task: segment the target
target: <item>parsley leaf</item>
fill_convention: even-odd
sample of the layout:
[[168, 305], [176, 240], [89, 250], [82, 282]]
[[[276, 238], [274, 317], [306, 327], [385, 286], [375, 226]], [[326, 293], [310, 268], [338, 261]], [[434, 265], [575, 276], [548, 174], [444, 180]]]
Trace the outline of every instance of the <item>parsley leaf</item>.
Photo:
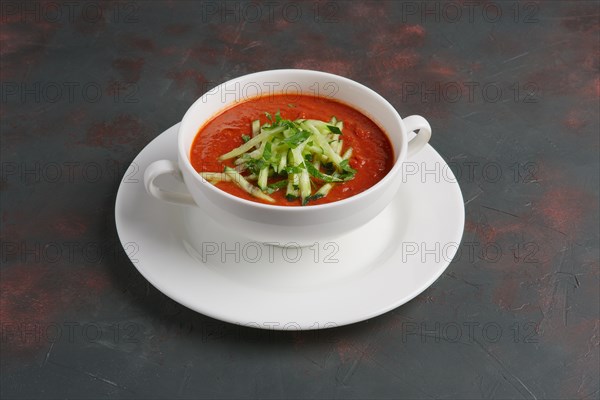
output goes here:
[[330, 132], [334, 133], [335, 134], [342, 135], [342, 134], [341, 130], [337, 127], [332, 125], [326, 125]]
[[269, 161], [271, 158], [272, 153], [271, 146], [271, 142], [267, 142], [264, 149], [262, 157], [265, 161]]
[[310, 133], [306, 131], [302, 130], [283, 140], [283, 144], [284, 143], [289, 147], [293, 149], [295, 148], [311, 136], [311, 133]]
[[349, 160], [345, 159], [347, 160], [343, 160], [340, 164], [340, 166], [344, 172], [347, 172], [341, 176], [344, 181], [347, 181], [353, 179], [357, 171], [355, 169], [351, 168], [349, 164]]

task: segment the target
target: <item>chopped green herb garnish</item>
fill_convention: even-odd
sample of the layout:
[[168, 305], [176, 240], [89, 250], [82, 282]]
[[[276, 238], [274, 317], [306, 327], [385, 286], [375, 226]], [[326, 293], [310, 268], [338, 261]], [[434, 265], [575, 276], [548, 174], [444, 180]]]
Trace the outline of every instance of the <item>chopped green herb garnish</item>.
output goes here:
[[306, 131], [298, 131], [298, 132], [288, 138], [287, 138], [282, 141], [292, 149], [296, 148], [299, 144], [303, 142], [311, 136], [311, 133], [310, 133]]
[[336, 126], [331, 125], [327, 125], [328, 130], [335, 134], [340, 135], [342, 134], [341, 130]]
[[342, 170], [352, 174], [356, 174], [356, 170], [350, 167], [348, 159], [344, 159], [340, 164], [340, 166], [342, 169]]
[[262, 159], [268, 162], [271, 158], [271, 142], [267, 142], [264, 149]]

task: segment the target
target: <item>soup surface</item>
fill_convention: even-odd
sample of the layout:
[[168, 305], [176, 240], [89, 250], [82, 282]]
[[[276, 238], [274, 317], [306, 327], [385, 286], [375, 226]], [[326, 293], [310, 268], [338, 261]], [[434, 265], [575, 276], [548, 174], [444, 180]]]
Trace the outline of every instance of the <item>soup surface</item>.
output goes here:
[[[349, 160], [349, 166], [356, 170], [353, 180], [335, 183], [326, 197], [313, 200], [308, 205], [324, 204], [347, 198], [364, 191], [379, 182], [392, 168], [394, 161], [393, 149], [387, 136], [378, 125], [362, 113], [347, 105], [327, 98], [296, 94], [290, 95], [282, 94], [252, 98], [237, 104], [221, 112], [200, 128], [193, 142], [190, 153], [191, 165], [199, 172], [222, 172], [226, 166], [234, 167], [234, 158], [220, 161], [219, 157], [244, 143], [242, 136], [251, 135], [251, 123], [259, 118], [261, 124], [269, 123], [266, 112], [274, 115], [279, 111], [282, 119], [296, 120], [300, 118], [328, 121], [333, 117], [343, 122], [343, 149], [352, 148], [352, 155]], [[268, 202], [253, 196], [232, 182], [223, 181], [216, 183], [217, 187], [235, 196], [252, 201], [268, 204], [299, 207], [302, 203], [300, 199], [288, 200], [285, 189], [268, 194], [276, 201]]]

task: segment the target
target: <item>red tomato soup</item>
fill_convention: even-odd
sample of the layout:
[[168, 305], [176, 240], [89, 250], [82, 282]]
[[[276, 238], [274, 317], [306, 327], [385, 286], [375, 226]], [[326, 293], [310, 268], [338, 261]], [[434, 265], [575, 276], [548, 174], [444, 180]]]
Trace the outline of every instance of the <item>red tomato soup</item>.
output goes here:
[[[222, 172], [225, 166], [234, 167], [234, 158], [223, 161], [217, 160], [220, 156], [243, 144], [242, 135], [251, 135], [251, 123], [258, 118], [262, 124], [269, 122], [264, 112], [274, 115], [278, 110], [283, 119], [295, 120], [300, 118], [328, 121], [334, 116], [343, 123], [343, 151], [352, 146], [353, 152], [348, 164], [357, 171], [353, 180], [335, 184], [327, 196], [310, 202], [308, 206], [333, 202], [348, 198], [364, 191], [376, 184], [390, 171], [394, 163], [394, 155], [392, 145], [383, 130], [367, 116], [347, 105], [327, 98], [304, 95], [287, 95], [283, 94], [253, 98], [237, 104], [221, 112], [200, 128], [192, 144], [190, 155], [191, 165], [199, 172]], [[301, 199], [288, 201], [285, 188], [268, 195], [276, 201], [273, 203], [254, 197], [232, 182], [217, 182], [217, 187], [231, 194], [244, 199], [261, 203], [286, 206], [301, 206]]]

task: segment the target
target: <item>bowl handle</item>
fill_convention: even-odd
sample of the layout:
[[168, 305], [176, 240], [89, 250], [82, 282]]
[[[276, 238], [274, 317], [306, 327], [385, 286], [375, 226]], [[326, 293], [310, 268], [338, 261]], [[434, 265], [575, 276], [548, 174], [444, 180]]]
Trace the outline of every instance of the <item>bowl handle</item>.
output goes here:
[[165, 190], [156, 185], [154, 181], [159, 176], [169, 173], [179, 181], [183, 183], [183, 178], [179, 168], [175, 162], [168, 160], [158, 160], [149, 165], [144, 172], [144, 184], [147, 192], [152, 196], [160, 200], [180, 205], [196, 205], [191, 195], [186, 192], [180, 192]]
[[429, 124], [423, 117], [416, 115], [414, 115], [403, 118], [403, 121], [409, 133], [419, 129], [419, 133], [415, 137], [410, 140], [408, 144], [408, 148], [407, 157], [411, 157], [418, 153], [429, 141], [431, 137], [431, 128]]

